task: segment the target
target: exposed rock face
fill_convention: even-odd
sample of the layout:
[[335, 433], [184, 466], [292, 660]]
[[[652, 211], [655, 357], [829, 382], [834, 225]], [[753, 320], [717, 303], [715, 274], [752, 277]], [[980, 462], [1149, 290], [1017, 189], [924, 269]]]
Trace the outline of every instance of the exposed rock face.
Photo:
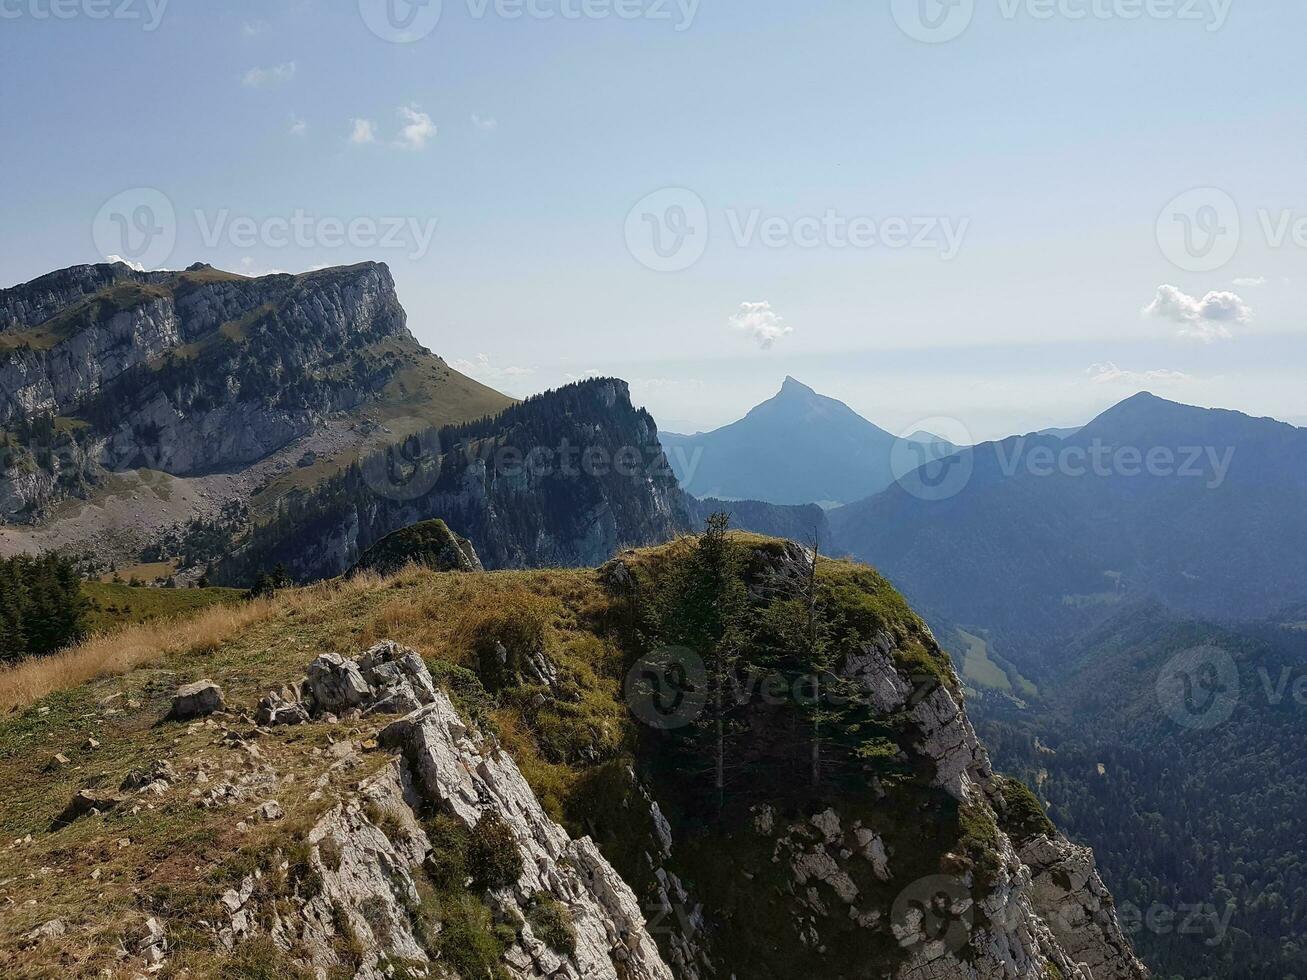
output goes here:
[[377, 393], [397, 366], [362, 357], [351, 373], [337, 367], [386, 338], [408, 338], [404, 314], [386, 266], [369, 264], [302, 275], [247, 279], [198, 266], [183, 273], [138, 273], [122, 265], [76, 267], [0, 292], [0, 428], [13, 428], [41, 417], [79, 420], [27, 453], [14, 447], [0, 463], [0, 517], [36, 513], [83, 481], [98, 479], [101, 472], [144, 467], [180, 476], [251, 464], [317, 428], [326, 414], [350, 408]]
[[399, 749], [407, 760], [419, 792], [470, 829], [488, 812], [494, 812], [510, 827], [525, 869], [518, 883], [498, 897], [513, 904], [525, 918], [524, 904], [530, 896], [544, 891], [571, 908], [578, 938], [572, 965], [567, 963], [524, 930], [521, 956], [508, 958], [522, 977], [563, 976], [671, 980], [672, 976], [647, 930], [637, 899], [588, 838], [573, 842], [562, 828], [548, 818], [511, 759], [478, 740], [442, 694], [432, 704], [391, 725], [383, 734], [382, 743]]
[[359, 715], [405, 713], [431, 703], [437, 697], [429, 672], [418, 654], [391, 641], [383, 641], [367, 651], [356, 661], [331, 652], [320, 656], [309, 666], [307, 676], [297, 683], [269, 693], [259, 704], [256, 721], [264, 725], [298, 724], [325, 715], [341, 717], [351, 713]]
[[1097, 871], [1092, 850], [1072, 844], [1060, 836], [1042, 835], [1024, 844], [1020, 850], [1020, 858], [1030, 870], [1033, 880], [1033, 901], [1041, 911], [1054, 935], [1074, 959], [1087, 965], [1094, 980], [1133, 980], [1145, 973], [1121, 931], [1115, 917], [1113, 900]]
[[[307, 683], [316, 709], [368, 709], [386, 705], [397, 711], [409, 695], [424, 703], [384, 730], [381, 742], [398, 753], [393, 763], [360, 785], [358, 795], [332, 808], [308, 834], [317, 889], [293, 914], [277, 914], [270, 932], [280, 947], [307, 956], [311, 966], [321, 971], [340, 967], [341, 929], [347, 930], [363, 956], [354, 976], [368, 980], [388, 975], [388, 963], [430, 964], [433, 952], [424, 941], [424, 925], [417, 919], [420, 897], [414, 878], [433, 846], [417, 814], [433, 808], [469, 830], [491, 814], [507, 827], [523, 868], [518, 880], [487, 895], [504, 920], [522, 923], [501, 963], [511, 977], [565, 980], [673, 980], [674, 975], [661, 956], [634, 895], [587, 837], [576, 841], [548, 817], [512, 760], [468, 725], [443, 693], [436, 691], [419, 657], [387, 642], [354, 661], [332, 656], [314, 661]], [[562, 954], [534, 935], [526, 909], [544, 893], [568, 908], [575, 933], [575, 952]], [[258, 930], [249, 902], [255, 886], [249, 878], [222, 898], [231, 923], [219, 932], [230, 947]]]
[[[979, 882], [972, 871], [926, 883], [922, 897], [943, 895], [955, 905], [940, 912], [933, 930], [924, 914], [911, 911], [895, 917], [894, 933], [912, 958], [898, 973], [899, 980], [938, 980], [957, 977], [1044, 979], [1051, 963], [1068, 980], [1140, 980], [1149, 974], [1135, 957], [1116, 920], [1109, 893], [1095, 869], [1091, 851], [1074, 846], [1059, 835], [1041, 835], [1019, 849], [1002, 829], [996, 831], [996, 868], [979, 903], [972, 898]], [[846, 663], [846, 672], [858, 679], [883, 711], [906, 710], [921, 734], [917, 749], [936, 766], [936, 783], [960, 801], [993, 812], [1001, 809], [1000, 788], [985, 751], [950, 684], [926, 683], [923, 697], [921, 678], [905, 678], [891, 657], [894, 639], [886, 634]], [[796, 877], [812, 874], [811, 866], [797, 862]], [[833, 868], [821, 866], [826, 881], [839, 873]], [[832, 815], [825, 822], [838, 826]]]

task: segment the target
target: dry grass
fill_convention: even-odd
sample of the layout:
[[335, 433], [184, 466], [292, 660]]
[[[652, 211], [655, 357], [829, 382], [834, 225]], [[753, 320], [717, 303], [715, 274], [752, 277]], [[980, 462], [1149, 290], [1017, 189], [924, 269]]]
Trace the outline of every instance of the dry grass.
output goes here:
[[123, 674], [159, 659], [169, 652], [184, 651], [200, 654], [216, 651], [226, 639], [250, 625], [270, 618], [276, 609], [275, 600], [256, 600], [233, 607], [213, 607], [192, 618], [165, 619], [99, 634], [84, 643], [48, 657], [29, 659], [0, 672], [0, 711], [18, 710], [56, 691], [76, 687], [95, 680]]

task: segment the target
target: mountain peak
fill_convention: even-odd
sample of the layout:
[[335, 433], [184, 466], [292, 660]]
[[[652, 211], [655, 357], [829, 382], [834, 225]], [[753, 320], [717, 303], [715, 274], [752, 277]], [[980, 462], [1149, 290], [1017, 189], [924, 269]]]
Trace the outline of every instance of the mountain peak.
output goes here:
[[787, 375], [781, 389], [780, 394], [798, 395], [799, 394], [811, 396], [817, 394], [815, 390], [808, 386], [800, 382], [792, 376]]

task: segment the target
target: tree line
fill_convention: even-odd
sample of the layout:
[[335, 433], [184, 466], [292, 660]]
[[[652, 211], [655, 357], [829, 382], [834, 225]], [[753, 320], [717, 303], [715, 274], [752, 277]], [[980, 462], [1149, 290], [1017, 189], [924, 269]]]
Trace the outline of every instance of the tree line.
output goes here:
[[0, 662], [14, 662], [25, 657], [49, 654], [78, 641], [85, 635], [88, 604], [82, 592], [81, 579], [74, 562], [68, 557], [51, 553], [36, 558], [23, 556], [0, 561]]

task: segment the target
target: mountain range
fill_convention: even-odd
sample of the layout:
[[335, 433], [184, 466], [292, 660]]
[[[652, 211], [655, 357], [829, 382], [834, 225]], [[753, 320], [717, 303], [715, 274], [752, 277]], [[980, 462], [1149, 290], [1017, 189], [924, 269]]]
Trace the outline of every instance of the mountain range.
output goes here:
[[[682, 492], [666, 466], [654, 419], [633, 407], [624, 381], [598, 378], [520, 403], [459, 373], [413, 338], [387, 266], [375, 263], [251, 279], [198, 264], [180, 272], [139, 272], [119, 263], [68, 268], [0, 292], [0, 556], [52, 549], [77, 552], [90, 567], [166, 566], [185, 583], [210, 571], [215, 579], [246, 585], [279, 563], [302, 581], [342, 574], [376, 541], [414, 522], [441, 518], [469, 539], [489, 568], [597, 564], [622, 547], [658, 542], [702, 524], [707, 508]], [[741, 526], [768, 533], [816, 523], [808, 514], [757, 502], [733, 504]]]
[[[813, 504], [831, 506], [860, 500], [886, 488], [895, 480], [894, 451], [900, 439], [863, 418], [842, 402], [822, 395], [789, 376], [776, 396], [752, 409], [743, 419], [719, 429], [694, 435], [662, 434], [662, 440], [673, 469], [685, 490], [696, 496], [729, 499], [751, 499], [786, 505]], [[925, 432], [908, 437], [912, 441], [951, 449], [944, 441]]]
[[834, 541], [850, 554], [875, 560], [915, 601], [953, 621], [999, 631], [1008, 657], [1025, 663], [1056, 655], [1060, 636], [1099, 621], [1123, 601], [1152, 598], [1182, 613], [1226, 619], [1260, 618], [1301, 597], [1307, 577], [1307, 430], [1230, 411], [1193, 408], [1143, 393], [1119, 403], [1070, 436], [1021, 436], [967, 449], [934, 465], [941, 475], [950, 469], [960, 480], [943, 495], [932, 492], [924, 475], [904, 479], [880, 494], [830, 513]]

